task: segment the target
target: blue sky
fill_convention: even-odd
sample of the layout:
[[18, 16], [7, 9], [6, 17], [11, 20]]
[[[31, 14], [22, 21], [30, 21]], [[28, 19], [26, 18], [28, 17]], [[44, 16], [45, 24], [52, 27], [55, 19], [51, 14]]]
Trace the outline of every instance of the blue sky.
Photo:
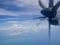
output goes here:
[[[41, 21], [38, 19], [34, 20], [33, 18], [35, 18], [41, 16], [42, 16], [40, 12], [42, 8], [39, 6], [38, 1], [39, 0], [0, 0], [0, 45], [48, 45], [48, 24], [47, 20]], [[60, 26], [53, 26], [52, 24], [51, 29], [51, 45], [60, 45]], [[46, 2], [48, 1], [45, 0], [41, 0], [46, 3], [45, 4], [47, 7], [47, 3]], [[57, 14], [58, 16], [56, 17], [59, 17], [59, 13]], [[56, 2], [58, 1], [54, 0], [56, 4]], [[41, 23], [39, 26], [38, 23]]]

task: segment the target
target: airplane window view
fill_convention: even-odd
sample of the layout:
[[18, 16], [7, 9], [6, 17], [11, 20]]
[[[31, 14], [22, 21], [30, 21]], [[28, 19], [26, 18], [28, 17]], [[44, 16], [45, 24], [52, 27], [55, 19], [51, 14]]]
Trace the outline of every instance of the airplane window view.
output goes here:
[[0, 45], [60, 45], [60, 0], [0, 0]]

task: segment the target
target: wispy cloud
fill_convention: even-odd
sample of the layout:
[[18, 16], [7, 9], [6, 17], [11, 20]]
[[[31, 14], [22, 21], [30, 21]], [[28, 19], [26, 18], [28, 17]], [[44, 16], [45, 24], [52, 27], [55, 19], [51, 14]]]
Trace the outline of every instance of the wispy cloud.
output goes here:
[[[45, 30], [48, 30], [48, 24], [46, 20], [43, 22], [41, 23], [40, 21], [38, 20], [28, 20], [26, 21], [21, 21], [23, 22], [17, 21], [9, 21], [7, 22], [7, 26], [5, 27], [0, 27], [0, 32], [1, 30], [6, 32], [2, 33], [5, 35], [13, 36], [22, 35], [22, 34], [35, 33]], [[51, 26], [51, 31], [54, 31], [58, 29], [56, 28], [60, 29], [60, 27], [58, 26], [54, 27], [56, 26]], [[37, 25], [39, 23], [40, 23], [42, 24]], [[5, 34], [5, 33], [6, 33], [7, 34]]]
[[[8, 35], [18, 35], [28, 33], [32, 33], [36, 32], [34, 33], [39, 32], [42, 30], [45, 30], [47, 28], [47, 24], [46, 26], [42, 25], [37, 26], [37, 25], [39, 21], [40, 20], [29, 20], [31, 21], [28, 20], [26, 21], [21, 21], [23, 22], [15, 21], [9, 21], [6, 23], [11, 24], [6, 27], [1, 27], [0, 30], [3, 30], [8, 31], [5, 33], [8, 33]], [[43, 28], [42, 29], [42, 27], [43, 27]], [[9, 33], [8, 32], [9, 31]]]
[[[13, 1], [7, 0], [1, 0], [0, 7], [0, 15], [9, 15], [14, 16], [27, 15], [39, 15], [40, 11], [38, 8], [35, 8], [38, 6], [30, 5], [32, 3], [27, 4], [26, 5], [27, 1], [27, 0], [25, 2], [22, 0], [11, 0]], [[32, 0], [30, 1], [32, 2]], [[28, 0], [28, 2], [29, 2], [29, 1]], [[36, 3], [35, 2], [35, 4], [36, 4]]]

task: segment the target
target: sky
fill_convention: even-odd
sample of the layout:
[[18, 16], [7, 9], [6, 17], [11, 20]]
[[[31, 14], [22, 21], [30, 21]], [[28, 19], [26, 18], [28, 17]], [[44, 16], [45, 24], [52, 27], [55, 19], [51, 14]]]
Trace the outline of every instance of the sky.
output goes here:
[[[34, 18], [38, 17], [43, 16], [40, 12], [42, 9], [39, 5], [38, 1], [40, 0], [0, 0], [0, 45], [49, 45], [48, 34], [48, 23], [47, 19], [43, 20], [35, 19]], [[50, 41], [51, 45], [60, 45], [60, 26], [55, 26], [51, 25], [51, 41], [50, 39], [51, 43]], [[42, 1], [47, 8], [48, 6], [48, 0], [42, 0]], [[60, 0], [54, 0], [54, 6], [58, 1]], [[57, 14], [57, 17], [59, 17], [59, 11]], [[60, 10], [59, 8], [58, 11]]]

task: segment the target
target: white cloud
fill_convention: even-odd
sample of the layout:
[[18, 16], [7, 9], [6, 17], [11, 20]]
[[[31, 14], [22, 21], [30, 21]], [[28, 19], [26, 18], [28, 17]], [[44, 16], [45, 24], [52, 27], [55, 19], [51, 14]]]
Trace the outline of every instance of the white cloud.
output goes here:
[[33, 10], [25, 12], [16, 12], [8, 11], [4, 9], [0, 9], [0, 15], [6, 15], [15, 16], [26, 15], [39, 15], [40, 13], [40, 11], [38, 10], [34, 11], [36, 10]]
[[[29, 3], [29, 2], [32, 2], [32, 0], [30, 1], [30, 0], [28, 1], [28, 0], [14, 0], [14, 1], [5, 1], [4, 3], [1, 3], [5, 5], [13, 5], [17, 7], [27, 7], [27, 8], [30, 8], [28, 10], [24, 12], [18, 11], [15, 12], [15, 11], [12, 11], [13, 10], [9, 11], [3, 8], [0, 8], [0, 15], [11, 15], [11, 16], [20, 16], [20, 15], [39, 15], [40, 14], [40, 10], [38, 8], [36, 8], [37, 6], [35, 6], [32, 4], [32, 5], [30, 5], [31, 3]], [[33, 2], [34, 2], [34, 1]], [[36, 1], [35, 1], [36, 2]], [[28, 2], [28, 3], [27, 2]], [[29, 3], [29, 4], [28, 3]], [[36, 3], [35, 3], [36, 4]]]
[[39, 8], [38, 0], [19, 0], [17, 1], [21, 1], [28, 5], [34, 6], [38, 8]]
[[[0, 30], [6, 31], [6, 35], [13, 36], [25, 34], [31, 33], [35, 33], [39, 32], [43, 30], [48, 30], [49, 26], [48, 28], [48, 24], [46, 20], [42, 22], [39, 21], [41, 20], [29, 20], [25, 21], [21, 21], [23, 22], [15, 21], [9, 21], [6, 23], [11, 24], [9, 26], [0, 28]], [[51, 31], [56, 31], [54, 30], [60, 29], [60, 27], [58, 26], [54, 27], [56, 26], [51, 26]], [[38, 25], [36, 25], [40, 22], [42, 24]]]
[[4, 9], [0, 9], [0, 15], [6, 15], [15, 16], [18, 15], [14, 12], [8, 11]]
[[[7, 31], [8, 35], [18, 35], [28, 33], [32, 33], [36, 32], [34, 33], [39, 32], [42, 30], [45, 30], [47, 27], [47, 25], [43, 26], [45, 25], [41, 24], [38, 26], [37, 27], [37, 23], [40, 21], [38, 20], [31, 20], [29, 21], [28, 19], [27, 21], [19, 22], [16, 21], [16, 24], [15, 21], [10, 21], [12, 22], [8, 21], [10, 22], [6, 22], [12, 25], [8, 26], [8, 29], [7, 27], [3, 28], [5, 27], [0, 28], [0, 30], [4, 30]], [[8, 32], [9, 32], [9, 33], [8, 34]]]

